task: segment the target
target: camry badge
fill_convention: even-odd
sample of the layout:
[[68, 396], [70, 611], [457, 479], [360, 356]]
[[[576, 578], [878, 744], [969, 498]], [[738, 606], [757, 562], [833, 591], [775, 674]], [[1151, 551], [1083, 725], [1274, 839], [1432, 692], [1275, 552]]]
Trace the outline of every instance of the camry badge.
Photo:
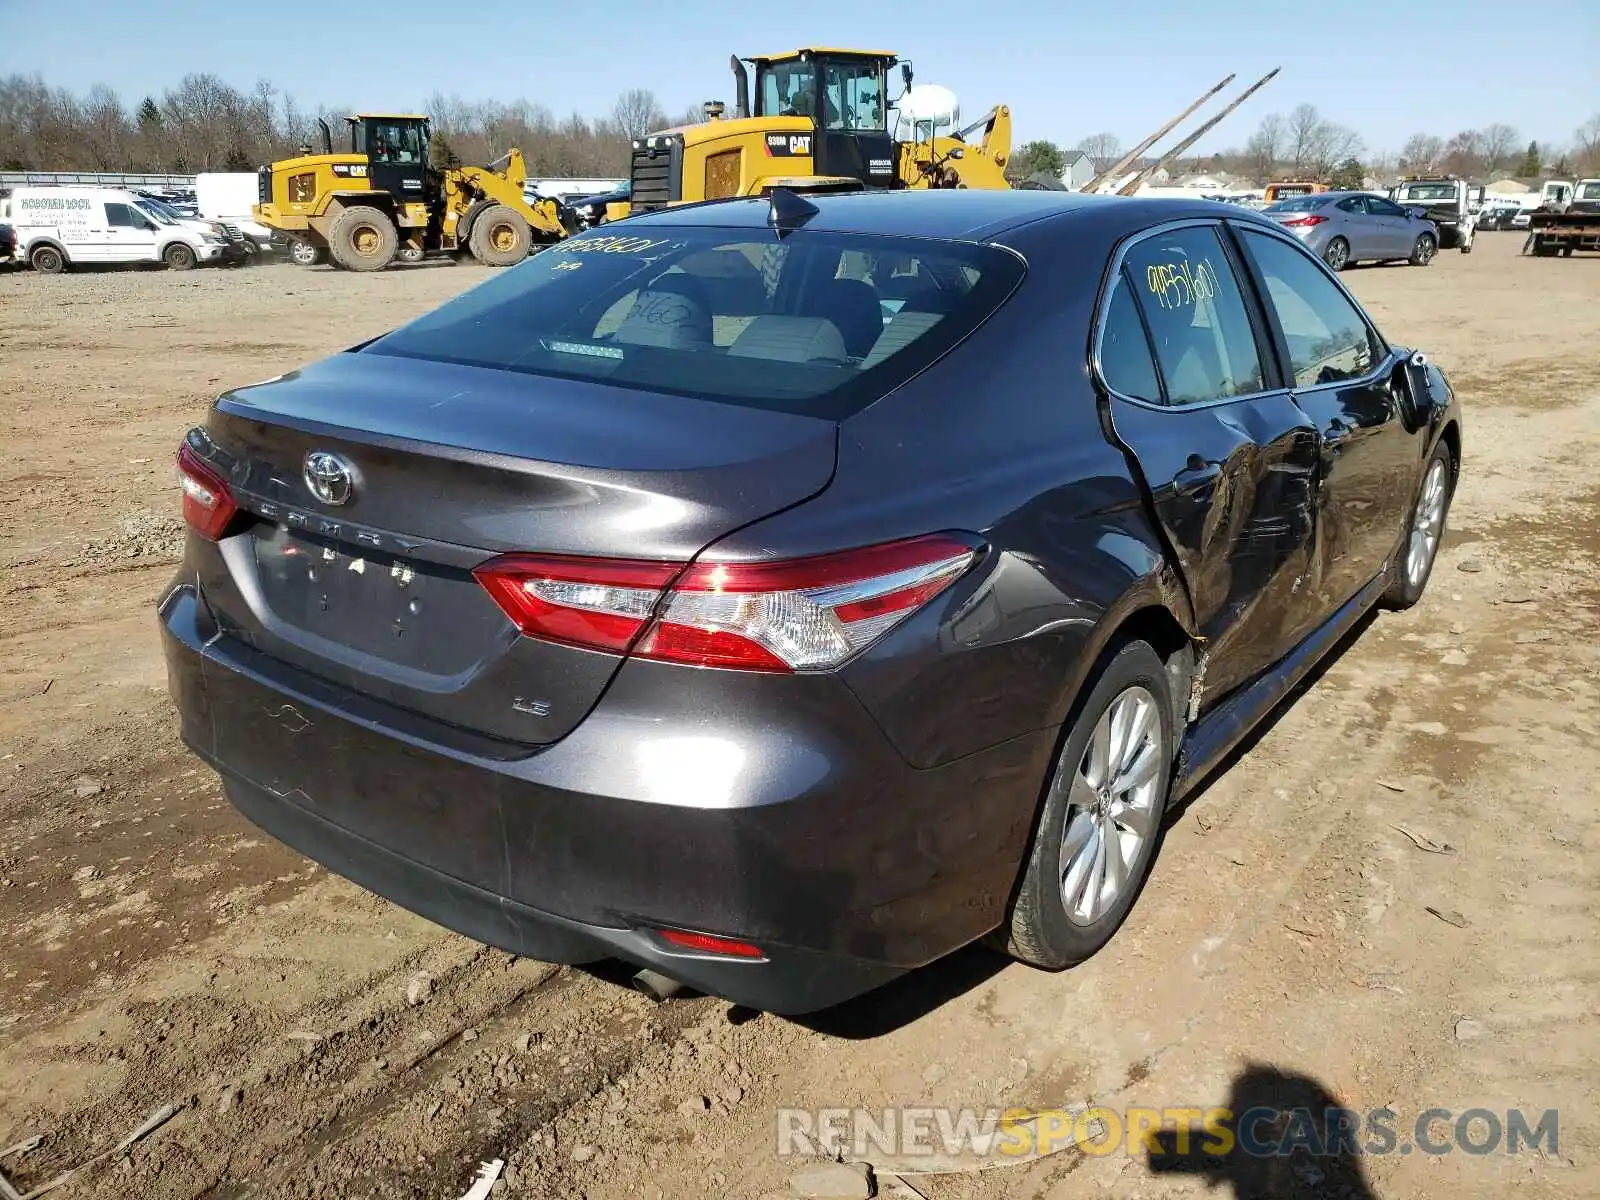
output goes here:
[[304, 459], [303, 477], [309, 490], [315, 498], [324, 504], [334, 506], [346, 504], [352, 498], [354, 487], [354, 473], [350, 465], [338, 455], [322, 451], [310, 451]]

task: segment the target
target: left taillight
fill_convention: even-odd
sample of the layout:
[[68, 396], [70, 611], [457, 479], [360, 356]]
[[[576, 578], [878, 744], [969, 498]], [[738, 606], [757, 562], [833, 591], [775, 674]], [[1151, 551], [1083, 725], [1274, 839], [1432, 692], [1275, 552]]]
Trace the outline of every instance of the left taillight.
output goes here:
[[239, 510], [227, 484], [217, 472], [201, 460], [188, 444], [180, 445], [177, 460], [177, 470], [183, 494], [183, 515], [190, 528], [209, 540], [218, 540]]
[[684, 665], [776, 672], [831, 670], [879, 639], [953, 584], [977, 558], [973, 547], [946, 535], [932, 535], [825, 555], [761, 563], [672, 563], [525, 555], [507, 555], [478, 567], [474, 574], [522, 633], [545, 640]]

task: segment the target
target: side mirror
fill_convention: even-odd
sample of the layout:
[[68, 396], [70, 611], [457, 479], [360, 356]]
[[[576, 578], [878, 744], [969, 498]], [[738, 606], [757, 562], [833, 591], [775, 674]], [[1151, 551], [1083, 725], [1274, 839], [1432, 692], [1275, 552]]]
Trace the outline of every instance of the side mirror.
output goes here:
[[911, 62], [902, 62], [900, 70], [904, 88], [909, 90], [912, 85], [913, 77], [913, 68]]
[[1426, 210], [1419, 206], [1408, 206], [1406, 209], [1407, 215], [1414, 219], [1420, 219], [1424, 218], [1426, 214]]

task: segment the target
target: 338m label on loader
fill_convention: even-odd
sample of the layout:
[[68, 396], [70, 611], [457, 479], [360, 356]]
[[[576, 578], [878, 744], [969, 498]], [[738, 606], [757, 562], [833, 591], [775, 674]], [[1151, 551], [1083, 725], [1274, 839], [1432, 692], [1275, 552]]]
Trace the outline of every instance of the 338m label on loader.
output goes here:
[[765, 138], [765, 146], [769, 156], [778, 157], [807, 157], [813, 154], [813, 134], [796, 134], [768, 133]]

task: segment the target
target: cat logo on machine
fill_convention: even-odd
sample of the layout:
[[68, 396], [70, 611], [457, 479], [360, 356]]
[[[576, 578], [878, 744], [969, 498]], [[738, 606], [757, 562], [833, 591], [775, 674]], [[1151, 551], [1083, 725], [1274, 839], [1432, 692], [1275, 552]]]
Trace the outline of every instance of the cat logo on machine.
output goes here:
[[812, 155], [812, 134], [796, 134], [768, 133], [765, 140], [767, 154], [776, 157], [804, 157]]
[[334, 164], [332, 169], [334, 174], [341, 177], [364, 178], [368, 173], [366, 164]]

